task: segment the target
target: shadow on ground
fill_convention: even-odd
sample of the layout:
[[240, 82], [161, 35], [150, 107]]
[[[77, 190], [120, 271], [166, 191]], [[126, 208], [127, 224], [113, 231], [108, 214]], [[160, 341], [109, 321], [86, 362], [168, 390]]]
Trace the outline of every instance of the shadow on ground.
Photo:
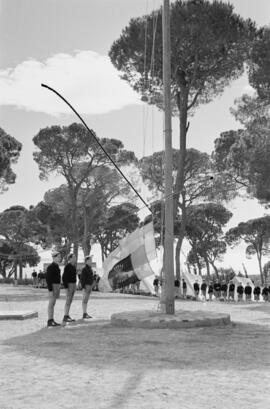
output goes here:
[[114, 327], [108, 322], [101, 321], [84, 324], [80, 324], [64, 328], [43, 329], [33, 333], [8, 339], [3, 344], [30, 355], [34, 357], [43, 358], [65, 365], [68, 359], [68, 364], [84, 365], [95, 368], [110, 368], [115, 367], [137, 372], [138, 370], [153, 369], [187, 369], [191, 367], [195, 369], [230, 369], [230, 367], [245, 371], [247, 370], [269, 368], [270, 362], [270, 345], [269, 341], [270, 329], [262, 326], [249, 324], [239, 324], [222, 327], [198, 328], [182, 330], [162, 329], [149, 329]]

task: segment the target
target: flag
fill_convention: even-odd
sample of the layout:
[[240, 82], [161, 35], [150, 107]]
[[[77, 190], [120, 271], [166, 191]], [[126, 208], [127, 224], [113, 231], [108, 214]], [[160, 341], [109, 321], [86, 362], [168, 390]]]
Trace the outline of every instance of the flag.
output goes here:
[[101, 291], [109, 291], [125, 287], [142, 279], [153, 274], [154, 273], [150, 265], [150, 261], [156, 259], [156, 250], [155, 245], [153, 223], [151, 222], [129, 234], [119, 242], [118, 247], [112, 252], [109, 255], [103, 263], [103, 275], [100, 281], [99, 287]]

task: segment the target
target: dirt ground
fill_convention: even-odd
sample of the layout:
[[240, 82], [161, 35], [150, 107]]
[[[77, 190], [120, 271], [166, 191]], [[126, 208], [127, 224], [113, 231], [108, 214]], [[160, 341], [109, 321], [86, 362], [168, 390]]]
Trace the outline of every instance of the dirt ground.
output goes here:
[[[239, 304], [215, 302], [176, 301], [176, 309], [195, 310], [201, 309], [217, 312], [229, 313], [234, 324], [224, 327], [185, 329], [142, 329], [113, 327], [110, 323], [111, 313], [136, 310], [157, 310], [159, 301], [155, 298], [118, 294], [93, 293], [89, 302], [88, 312], [95, 318], [86, 323], [81, 320], [81, 293], [77, 292], [69, 315], [79, 320], [74, 324], [64, 327], [47, 329], [47, 290], [0, 285], [0, 311], [38, 310], [38, 318], [19, 321], [0, 321], [0, 409], [137, 409], [237, 409], [270, 409], [270, 303]], [[57, 302], [55, 312], [55, 320], [62, 321], [64, 302], [64, 291]]]

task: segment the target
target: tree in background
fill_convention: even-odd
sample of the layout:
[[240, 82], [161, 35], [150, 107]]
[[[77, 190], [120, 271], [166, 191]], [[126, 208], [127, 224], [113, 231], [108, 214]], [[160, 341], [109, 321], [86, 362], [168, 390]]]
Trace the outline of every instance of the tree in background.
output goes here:
[[268, 279], [268, 278], [270, 275], [270, 261], [269, 261], [265, 263], [263, 267], [264, 282], [267, 283]]
[[[15, 278], [17, 278], [17, 265], [18, 263], [20, 268], [19, 277], [22, 278], [22, 269], [25, 263], [32, 265], [36, 265], [40, 259], [36, 251], [31, 244], [39, 241], [44, 234], [44, 229], [40, 222], [36, 219], [32, 210], [28, 210], [22, 206], [13, 206], [1, 213], [0, 214], [0, 229], [1, 235], [4, 240], [3, 244], [7, 245], [3, 247], [8, 251], [10, 251], [9, 258], [13, 260], [13, 266], [15, 274]], [[2, 255], [4, 258], [5, 252]]]
[[101, 226], [103, 226], [104, 220], [113, 200], [123, 200], [127, 199], [130, 192], [130, 188], [116, 169], [112, 169], [106, 165], [93, 170], [92, 172], [81, 187], [79, 195], [78, 205], [82, 215], [82, 231], [80, 235], [81, 239], [82, 248], [86, 257], [86, 255], [90, 254], [91, 246], [91, 242], [95, 237], [95, 232], [99, 231]]
[[225, 235], [225, 239], [228, 244], [233, 247], [239, 244], [242, 239], [247, 245], [246, 252], [247, 258], [256, 254], [259, 266], [259, 270], [261, 279], [262, 286], [264, 283], [264, 279], [262, 265], [262, 256], [270, 254], [270, 216], [265, 216], [258, 218], [249, 220], [249, 221], [240, 223], [235, 227], [228, 230]]
[[[178, 115], [180, 127], [180, 149], [177, 162], [177, 173], [174, 183], [175, 218], [180, 203], [185, 201], [185, 191], [184, 187], [186, 154], [186, 138], [189, 125], [188, 117], [200, 104], [210, 102], [215, 97], [221, 94], [231, 81], [237, 78], [243, 73], [245, 61], [248, 57], [248, 52], [256, 34], [255, 25], [249, 20], [245, 20], [233, 12], [233, 6], [228, 3], [206, 1], [202, 0], [192, 1], [179, 1], [172, 2], [170, 15], [171, 29], [171, 87], [173, 112]], [[162, 9], [159, 10], [143, 17], [131, 19], [130, 24], [123, 30], [119, 39], [114, 42], [110, 50], [109, 55], [113, 64], [121, 73], [123, 79], [129, 82], [133, 89], [140, 93], [146, 101], [163, 109], [163, 80], [162, 57]], [[186, 216], [183, 212], [182, 219], [184, 225]]]
[[[226, 243], [222, 240], [223, 234], [223, 228], [232, 216], [232, 213], [226, 209], [223, 205], [214, 203], [201, 203], [203, 204], [194, 205], [189, 208], [186, 226], [186, 237], [192, 248], [194, 258], [197, 254], [204, 259], [206, 265], [208, 278], [210, 275], [210, 264], [213, 267], [218, 277], [218, 271], [214, 263], [221, 260], [223, 255], [226, 251]], [[199, 260], [197, 265], [200, 265]]]
[[[186, 156], [184, 182], [185, 189], [182, 193], [182, 200], [178, 205], [182, 212], [177, 214], [175, 221], [174, 235], [177, 241], [175, 257], [176, 273], [176, 277], [180, 278], [180, 254], [183, 240], [185, 236], [186, 232], [187, 213], [189, 208], [195, 203], [212, 200], [220, 200], [228, 198], [228, 193], [224, 186], [224, 177], [217, 172], [213, 172], [210, 157], [207, 153], [201, 152], [195, 149], [187, 149]], [[150, 156], [142, 158], [139, 162], [139, 167], [143, 180], [150, 190], [154, 192], [156, 196], [164, 195], [164, 170], [163, 166], [164, 152], [157, 152]], [[164, 205], [161, 209], [156, 202], [154, 213], [154, 225], [157, 232], [158, 226], [164, 235], [164, 223], [162, 223], [164, 216]], [[173, 151], [173, 176], [176, 177], [177, 169], [178, 152], [175, 148]], [[162, 204], [164, 199], [158, 203]]]
[[[34, 143], [38, 149], [33, 155], [39, 167], [41, 179], [47, 179], [51, 173], [59, 174], [66, 178], [69, 197], [71, 204], [71, 212], [70, 225], [72, 236], [73, 251], [76, 256], [78, 255], [79, 237], [78, 210], [78, 198], [80, 189], [94, 169], [106, 165], [111, 167], [111, 163], [97, 143], [93, 135], [89, 133], [83, 125], [74, 123], [67, 127], [54, 126], [40, 130], [38, 134], [33, 139]], [[107, 153], [120, 165], [131, 162], [136, 160], [134, 153], [124, 150], [122, 142], [118, 140], [104, 138], [99, 141]]]
[[216, 166], [225, 173], [229, 181], [234, 181], [237, 187], [244, 187], [247, 193], [255, 197], [263, 204], [268, 206], [270, 199], [270, 180], [269, 176], [270, 172], [269, 158], [270, 148], [270, 117], [269, 113], [270, 99], [270, 79], [269, 75], [270, 63], [270, 29], [266, 27], [259, 31], [251, 49], [250, 55], [247, 61], [249, 82], [254, 88], [254, 95], [245, 94], [240, 98], [236, 100], [235, 107], [231, 110], [236, 119], [244, 126], [241, 130], [224, 132], [215, 142], [215, 149], [213, 156]]
[[195, 246], [193, 247], [192, 247], [188, 253], [187, 258], [187, 263], [193, 267], [194, 274], [197, 274], [202, 275], [202, 269], [206, 267], [205, 261], [203, 257], [201, 257], [199, 253], [196, 250]]
[[138, 210], [137, 206], [131, 203], [122, 203], [115, 206], [110, 207], [107, 212], [99, 231], [95, 233], [96, 239], [101, 245], [102, 255], [102, 259], [103, 259], [118, 246], [119, 241], [128, 233], [133, 232], [139, 225], [139, 219], [137, 215]]
[[13, 137], [9, 135], [0, 127], [0, 193], [2, 193], [8, 189], [8, 185], [15, 183], [16, 176], [11, 167], [12, 165], [17, 163], [21, 150], [22, 144]]

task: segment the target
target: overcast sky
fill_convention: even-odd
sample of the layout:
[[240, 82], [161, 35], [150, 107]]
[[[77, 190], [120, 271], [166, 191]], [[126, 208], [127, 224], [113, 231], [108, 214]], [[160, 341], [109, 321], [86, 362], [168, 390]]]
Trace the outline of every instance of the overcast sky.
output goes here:
[[[61, 183], [61, 179], [53, 177], [47, 182], [40, 182], [38, 175], [38, 168], [32, 158], [34, 147], [32, 139], [43, 127], [54, 125], [67, 125], [78, 120], [64, 103], [53, 94], [39, 85], [44, 83], [56, 89], [65, 96], [82, 115], [90, 128], [94, 129], [99, 137], [116, 138], [122, 140], [126, 148], [134, 151], [139, 158], [159, 150], [163, 149], [163, 121], [162, 114], [152, 107], [144, 105], [138, 96], [126, 83], [119, 79], [118, 73], [109, 61], [108, 52], [113, 42], [132, 18], [148, 13], [162, 4], [162, 0], [0, 0], [0, 127], [23, 143], [23, 150], [17, 166], [13, 167], [17, 175], [17, 182], [4, 194], [0, 196], [0, 211], [14, 204], [27, 206], [38, 203], [49, 188], [56, 187]], [[239, 127], [229, 112], [235, 98], [250, 90], [246, 75], [232, 84], [221, 97], [209, 104], [200, 108], [192, 119], [188, 137], [188, 146], [210, 153], [213, 149], [213, 142], [221, 132]], [[255, 20], [258, 26], [268, 25], [270, 20], [270, 0], [231, 0], [236, 12], [243, 17]], [[265, 211], [254, 202], [244, 203], [238, 201], [233, 204], [235, 214], [233, 222], [259, 216]], [[178, 148], [178, 120], [173, 120], [173, 145]]]

